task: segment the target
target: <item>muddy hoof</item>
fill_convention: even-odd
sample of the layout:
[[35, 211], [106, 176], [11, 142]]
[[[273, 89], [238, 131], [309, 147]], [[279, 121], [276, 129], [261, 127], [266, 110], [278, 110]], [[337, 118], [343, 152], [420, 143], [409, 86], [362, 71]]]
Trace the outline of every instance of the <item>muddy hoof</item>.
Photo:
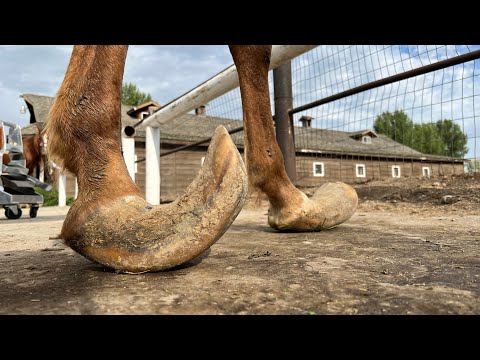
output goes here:
[[334, 183], [326, 183], [318, 189], [310, 199], [306, 195], [299, 191], [302, 200], [300, 206], [284, 207], [280, 209], [276, 209], [270, 206], [268, 218], [269, 225], [273, 228], [282, 231], [320, 231], [330, 229], [335, 227], [349, 219], [355, 213], [358, 203], [358, 197], [355, 189], [344, 183], [336, 182]]
[[216, 130], [203, 165], [197, 176], [181, 197], [171, 204], [156, 206], [151, 206], [141, 197], [134, 195], [117, 198], [106, 206], [99, 207], [90, 215], [74, 235], [66, 239], [66, 243], [79, 253], [89, 259], [120, 272], [131, 273], [138, 273], [163, 270], [179, 265], [192, 259], [201, 254], [219, 239], [229, 227], [243, 207], [247, 193], [247, 175], [242, 159], [225, 128], [221, 126]]

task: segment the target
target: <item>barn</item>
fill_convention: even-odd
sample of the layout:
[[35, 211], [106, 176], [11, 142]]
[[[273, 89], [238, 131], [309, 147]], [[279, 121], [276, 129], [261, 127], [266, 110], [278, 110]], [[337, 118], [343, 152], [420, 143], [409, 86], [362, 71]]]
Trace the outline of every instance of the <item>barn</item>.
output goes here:
[[[294, 127], [297, 179], [297, 186], [306, 187], [319, 186], [326, 182], [341, 181], [352, 184], [364, 182], [374, 179], [391, 177], [396, 178], [411, 176], [434, 176], [464, 173], [464, 159], [423, 154], [369, 129], [353, 132], [330, 130], [311, 127], [311, 117], [305, 116], [300, 119], [301, 126]], [[167, 123], [160, 126], [161, 156], [160, 166], [161, 170], [161, 201], [171, 201], [181, 193], [193, 179], [200, 168], [208, 146], [208, 142], [163, 156], [162, 155], [179, 147], [208, 139], [218, 125], [223, 125], [229, 130], [241, 127], [243, 123], [239, 120], [208, 116], [205, 112], [205, 108], [201, 107], [192, 113], [182, 115]], [[30, 123], [45, 122], [49, 110], [53, 102], [53, 97], [30, 94], [22, 94], [30, 114]], [[151, 101], [136, 107], [122, 105], [121, 115], [122, 126], [133, 125], [160, 108], [158, 103]], [[141, 190], [145, 192], [145, 132], [140, 130], [135, 133], [135, 150], [136, 156], [135, 181]], [[232, 134], [232, 139], [242, 154], [244, 145], [243, 132]], [[67, 175], [67, 196], [73, 196], [75, 192], [75, 181], [72, 175]]]

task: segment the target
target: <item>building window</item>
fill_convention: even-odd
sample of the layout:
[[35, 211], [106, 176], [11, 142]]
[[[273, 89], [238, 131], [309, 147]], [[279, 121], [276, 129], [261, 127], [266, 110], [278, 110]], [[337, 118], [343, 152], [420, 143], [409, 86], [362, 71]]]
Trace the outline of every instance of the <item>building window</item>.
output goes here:
[[205, 160], [205, 157], [202, 157], [201, 160], [201, 164], [202, 166]]
[[324, 163], [322, 162], [313, 162], [313, 175], [315, 176], [319, 176], [323, 177], [325, 175], [324, 170]]
[[356, 176], [359, 177], [366, 177], [366, 168], [364, 164], [356, 164]]
[[392, 168], [392, 176], [393, 178], [397, 178], [401, 177], [401, 173], [400, 166], [396, 165], [393, 165]]
[[372, 140], [370, 136], [363, 136], [362, 138], [362, 142], [366, 144], [371, 144], [372, 142]]
[[423, 176], [429, 178], [430, 176], [430, 168], [428, 167], [422, 167], [422, 172]]

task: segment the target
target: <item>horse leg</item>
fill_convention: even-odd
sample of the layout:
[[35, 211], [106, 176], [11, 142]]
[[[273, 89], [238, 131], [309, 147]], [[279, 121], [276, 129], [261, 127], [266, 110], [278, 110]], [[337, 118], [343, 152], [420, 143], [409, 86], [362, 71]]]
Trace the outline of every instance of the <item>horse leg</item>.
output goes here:
[[280, 230], [309, 231], [317, 231], [334, 227], [349, 219], [355, 211], [358, 203], [358, 197], [355, 190], [349, 185], [339, 182], [326, 184], [319, 188], [311, 199], [295, 187], [289, 179], [284, 166], [283, 156], [276, 140], [271, 112], [268, 81], [268, 71], [270, 62], [271, 46], [249, 46], [231, 45], [230, 48], [239, 76], [244, 121], [246, 166], [250, 185], [260, 189], [268, 196], [270, 204], [268, 222], [271, 227]]
[[152, 207], [144, 200], [138, 188], [129, 176], [121, 151], [121, 90], [127, 46], [75, 46], [65, 76], [50, 112], [46, 130], [48, 153], [51, 159], [77, 176], [78, 182], [78, 195], [67, 215], [60, 235], [69, 246], [86, 258], [122, 272], [137, 273], [166, 269], [183, 263], [201, 254], [223, 235], [240, 211], [246, 198], [247, 190], [247, 176], [241, 157], [225, 129], [221, 126], [216, 130], [202, 168], [197, 176], [181, 197], [171, 204]]

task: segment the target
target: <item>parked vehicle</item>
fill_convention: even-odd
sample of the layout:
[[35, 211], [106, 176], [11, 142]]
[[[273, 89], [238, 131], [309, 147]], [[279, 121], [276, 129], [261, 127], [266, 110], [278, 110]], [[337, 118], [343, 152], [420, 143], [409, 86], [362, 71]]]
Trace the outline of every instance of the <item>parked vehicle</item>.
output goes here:
[[[17, 219], [21, 217], [22, 213], [20, 206], [22, 204], [30, 205], [30, 209], [29, 214], [31, 218], [36, 218], [39, 206], [43, 203], [43, 196], [34, 191], [35, 186], [48, 191], [52, 189], [51, 185], [42, 182], [28, 174], [25, 158], [23, 152], [23, 145], [20, 126], [7, 122], [0, 121], [0, 159], [2, 159], [2, 164], [0, 180], [0, 206], [5, 209], [5, 216], [9, 219]], [[9, 129], [8, 136], [5, 130]]]

